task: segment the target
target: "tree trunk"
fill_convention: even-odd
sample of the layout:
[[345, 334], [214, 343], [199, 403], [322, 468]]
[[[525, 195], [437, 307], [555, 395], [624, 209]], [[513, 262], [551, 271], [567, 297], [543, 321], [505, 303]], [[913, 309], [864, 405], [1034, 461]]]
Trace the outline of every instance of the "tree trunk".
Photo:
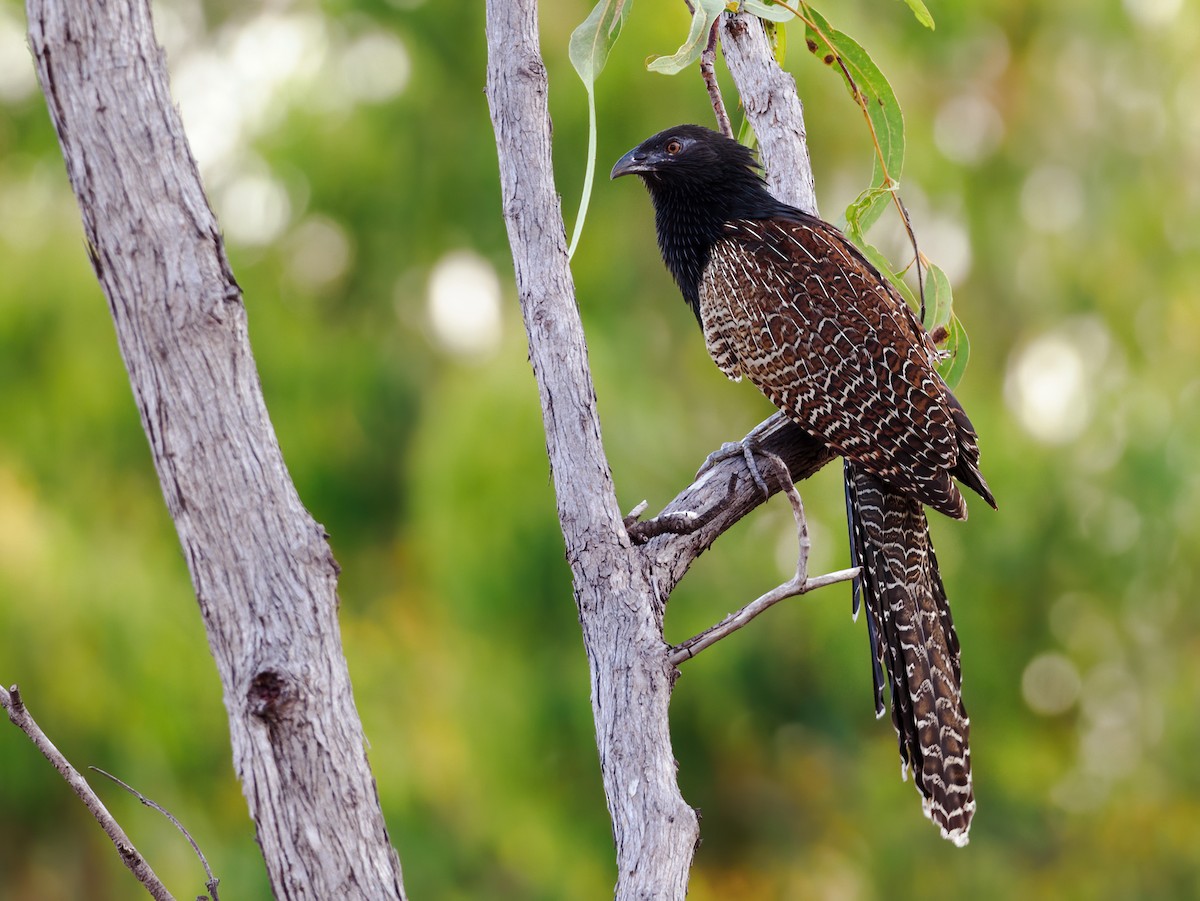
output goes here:
[[[677, 674], [662, 631], [666, 598], [693, 560], [727, 528], [764, 500], [739, 458], [722, 461], [678, 497], [664, 513], [712, 511], [702, 527], [682, 533], [659, 532], [643, 546], [633, 546], [616, 502], [609, 468], [602, 446], [584, 336], [576, 308], [560, 206], [553, 179], [547, 78], [539, 50], [536, 0], [487, 0], [488, 98], [497, 142], [503, 203], [532, 365], [539, 389], [551, 469], [591, 674], [593, 708], [603, 779], [617, 847], [617, 899], [684, 898], [698, 833], [698, 818], [679, 793], [668, 727], [669, 696]], [[763, 142], [780, 148], [782, 195], [812, 209], [811, 177], [793, 85], [793, 105], [765, 104], [781, 117], [775, 127], [763, 119]], [[806, 478], [830, 460], [833, 455], [779, 416], [755, 430], [784, 459], [796, 479]], [[764, 75], [778, 88], [787, 77], [775, 67], [758, 21], [735, 23], [739, 72], [747, 79]], [[801, 141], [784, 155], [787, 130]]]
[[536, 0], [487, 0], [488, 77], [487, 92], [497, 141], [503, 202], [533, 369], [538, 383], [551, 468], [589, 665], [602, 775], [617, 848], [618, 899], [683, 898], [699, 830], [697, 816], [678, 791], [668, 724], [668, 705], [675, 674], [662, 633], [663, 599], [657, 598], [625, 529], [602, 444], [584, 338], [575, 302], [559, 200], [553, 183], [546, 72], [538, 49]]
[[302, 506], [287, 471], [265, 407], [247, 336], [246, 312], [169, 91], [164, 58], [154, 38], [147, 1], [27, 0], [30, 40], [39, 76], [83, 218], [91, 259], [109, 303], [121, 350], [167, 504], [183, 548], [224, 692], [236, 771], [243, 784], [276, 897], [292, 899], [376, 899], [404, 897], [399, 861], [389, 842], [354, 703], [337, 621], [336, 565], [321, 527]]

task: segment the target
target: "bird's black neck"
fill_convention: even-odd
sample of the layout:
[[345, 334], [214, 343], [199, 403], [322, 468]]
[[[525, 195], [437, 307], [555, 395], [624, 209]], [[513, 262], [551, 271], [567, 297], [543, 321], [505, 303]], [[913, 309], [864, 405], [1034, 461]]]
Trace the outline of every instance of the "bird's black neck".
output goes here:
[[699, 286], [713, 246], [722, 236], [727, 222], [737, 219], [762, 219], [796, 212], [775, 199], [758, 176], [747, 168], [743, 176], [721, 181], [691, 181], [682, 185], [651, 177], [645, 178], [655, 209], [658, 244], [665, 263], [699, 322]]

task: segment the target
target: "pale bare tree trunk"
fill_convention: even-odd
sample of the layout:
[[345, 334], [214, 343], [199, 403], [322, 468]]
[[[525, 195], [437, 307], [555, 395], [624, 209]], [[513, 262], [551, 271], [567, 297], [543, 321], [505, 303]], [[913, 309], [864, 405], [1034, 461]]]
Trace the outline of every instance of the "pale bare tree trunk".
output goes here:
[[304, 509], [287, 472], [265, 407], [247, 335], [246, 312], [169, 90], [164, 57], [154, 38], [147, 0], [28, 0], [29, 34], [37, 70], [80, 207], [92, 261], [112, 312], [119, 344], [167, 503], [187, 561], [224, 692], [236, 771], [242, 783], [276, 897], [291, 899], [376, 899], [404, 897], [399, 859], [389, 843], [351, 689], [337, 621], [336, 565], [321, 527]]
[[559, 200], [553, 186], [546, 72], [539, 51], [535, 0], [487, 0], [488, 94], [498, 146], [503, 200], [534, 373], [538, 382], [551, 467], [589, 664], [603, 779], [617, 847], [619, 898], [682, 898], [699, 832], [696, 814], [678, 792], [667, 715], [674, 672], [662, 634], [662, 599], [657, 599], [622, 520], [603, 448], [582, 327], [575, 304]]
[[[678, 674], [672, 661], [675, 650], [663, 640], [663, 615], [668, 595], [696, 557], [735, 521], [765, 500], [739, 456], [722, 461], [677, 497], [656, 522], [691, 520], [693, 528], [645, 531], [646, 543], [633, 544], [615, 499], [609, 466], [603, 450], [583, 332], [577, 311], [560, 206], [553, 179], [547, 77], [539, 50], [536, 0], [487, 0], [488, 97], [498, 150], [503, 203], [532, 366], [539, 387], [550, 464], [590, 669], [593, 707], [603, 780], [617, 846], [617, 899], [683, 899], [699, 833], [697, 817], [679, 793], [668, 728], [669, 693]], [[767, 158], [781, 160], [777, 189], [783, 197], [814, 207], [798, 100], [791, 107], [764, 99], [759, 109], [767, 109], [777, 122], [754, 119], [762, 142], [781, 149]], [[755, 430], [759, 445], [782, 456], [794, 479], [806, 478], [833, 456], [778, 415]], [[774, 64], [757, 20], [732, 22], [742, 88], [758, 97], [753, 78], [764, 77], [776, 88], [787, 78]], [[782, 142], [799, 138], [800, 144], [785, 153]]]
[[758, 140], [760, 155], [772, 193], [781, 200], [814, 215], [818, 212], [812, 168], [808, 151], [802, 105], [792, 76], [781, 69], [775, 60], [760, 20], [748, 14], [724, 14], [721, 20], [721, 47], [747, 116]]

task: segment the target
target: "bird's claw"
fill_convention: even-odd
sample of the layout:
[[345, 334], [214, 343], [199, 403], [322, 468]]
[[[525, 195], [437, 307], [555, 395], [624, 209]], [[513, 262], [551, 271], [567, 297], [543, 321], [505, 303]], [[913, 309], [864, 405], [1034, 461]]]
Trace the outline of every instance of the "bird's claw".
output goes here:
[[752, 441], [744, 440], [740, 442], [727, 442], [708, 456], [698, 471], [695, 477], [699, 478], [717, 464], [725, 460], [739, 457], [743, 458], [754, 482], [765, 498], [770, 497], [770, 492], [766, 482], [761, 473], [755, 458], [757, 450]]

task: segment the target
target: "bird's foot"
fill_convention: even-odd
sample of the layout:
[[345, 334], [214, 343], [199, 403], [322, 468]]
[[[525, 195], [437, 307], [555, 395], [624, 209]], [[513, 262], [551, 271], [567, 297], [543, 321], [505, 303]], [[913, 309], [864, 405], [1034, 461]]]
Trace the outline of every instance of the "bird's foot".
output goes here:
[[[739, 442], [727, 442], [710, 454], [697, 472], [697, 479], [720, 462], [739, 457], [743, 459], [755, 484], [767, 499], [770, 495], [770, 490], [761, 472], [756, 458], [761, 455], [775, 468], [778, 460], [764, 454], [749, 437]], [[781, 485], [791, 484], [784, 477], [777, 474]]]

